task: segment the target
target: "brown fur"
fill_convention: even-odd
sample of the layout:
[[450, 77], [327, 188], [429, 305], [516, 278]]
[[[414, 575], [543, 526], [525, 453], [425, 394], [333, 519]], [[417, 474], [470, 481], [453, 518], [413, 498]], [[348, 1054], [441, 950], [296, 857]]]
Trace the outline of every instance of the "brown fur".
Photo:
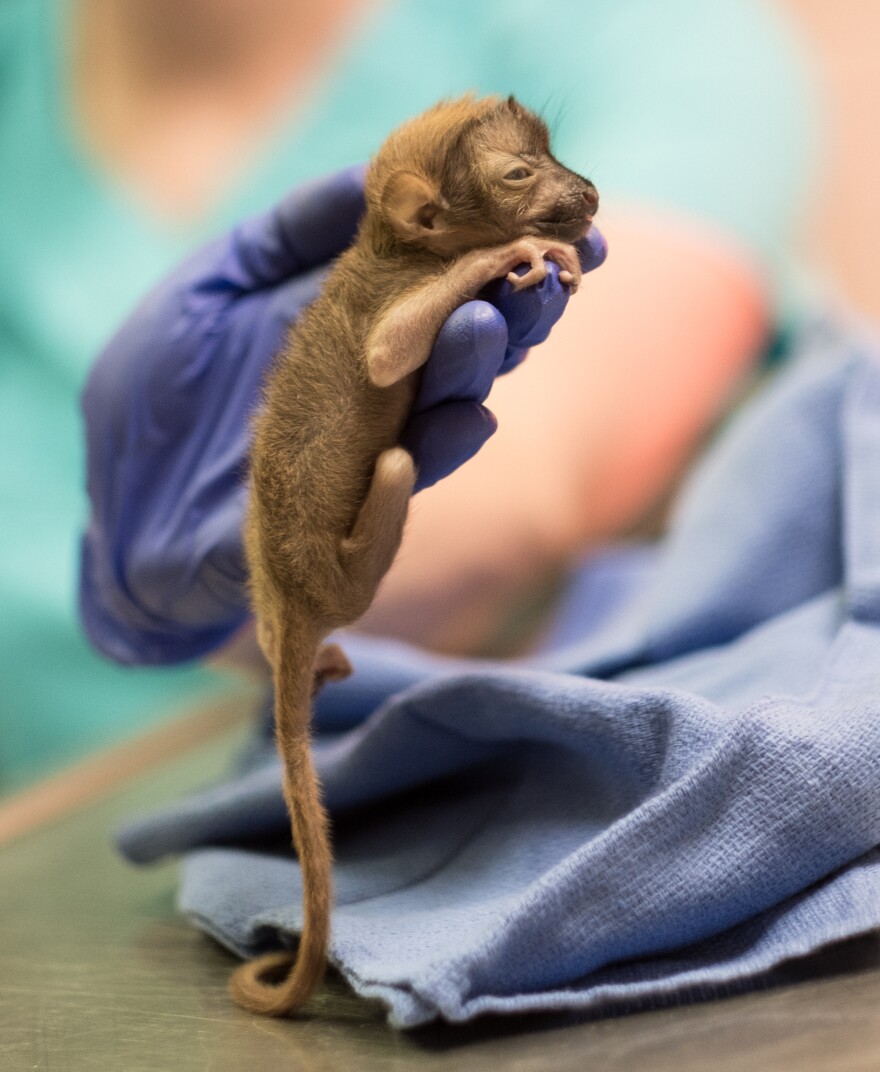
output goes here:
[[[464, 98], [439, 105], [394, 131], [370, 166], [366, 182], [367, 210], [354, 245], [336, 261], [319, 299], [300, 317], [268, 381], [251, 453], [251, 496], [244, 534], [259, 641], [274, 672], [277, 744], [284, 765], [284, 792], [303, 875], [304, 927], [297, 954], [274, 953], [241, 966], [231, 978], [231, 996], [246, 1009], [270, 1015], [289, 1015], [306, 1001], [324, 973], [331, 903], [331, 859], [327, 823], [310, 754], [310, 702], [314, 688], [326, 678], [344, 676], [350, 668], [341, 650], [321, 644], [327, 635], [364, 614], [399, 547], [416, 473], [411, 456], [397, 444], [417, 387], [417, 377], [446, 318], [491, 280], [508, 275], [518, 288], [543, 279], [548, 255], [562, 266], [561, 279], [576, 288], [581, 269], [570, 243], [586, 233], [598, 201], [593, 187], [551, 157], [545, 124], [512, 100]], [[531, 266], [525, 277], [512, 274], [524, 262]]]

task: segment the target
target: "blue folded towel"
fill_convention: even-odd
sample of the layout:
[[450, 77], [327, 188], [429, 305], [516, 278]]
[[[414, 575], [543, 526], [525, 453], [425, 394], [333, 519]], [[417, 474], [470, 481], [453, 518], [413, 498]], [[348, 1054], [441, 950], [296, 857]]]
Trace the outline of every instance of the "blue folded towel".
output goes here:
[[[334, 821], [336, 901], [331, 959], [358, 992], [385, 1002], [392, 1025], [409, 1028], [434, 1020], [463, 1021], [484, 1013], [636, 1007], [738, 989], [784, 960], [880, 925], [880, 392], [880, 358], [871, 342], [831, 325], [817, 325], [790, 367], [726, 432], [692, 479], [669, 537], [654, 553], [619, 553], [592, 566], [564, 607], [551, 646], [529, 664], [476, 663], [437, 658], [400, 645], [354, 637], [345, 640], [356, 676], [326, 690], [319, 703], [316, 759]], [[128, 826], [119, 840], [126, 857], [141, 862], [184, 852], [181, 909], [200, 927], [243, 956], [294, 942], [301, 919], [298, 865], [285, 845], [287, 826], [272, 743], [265, 737], [230, 781]]]

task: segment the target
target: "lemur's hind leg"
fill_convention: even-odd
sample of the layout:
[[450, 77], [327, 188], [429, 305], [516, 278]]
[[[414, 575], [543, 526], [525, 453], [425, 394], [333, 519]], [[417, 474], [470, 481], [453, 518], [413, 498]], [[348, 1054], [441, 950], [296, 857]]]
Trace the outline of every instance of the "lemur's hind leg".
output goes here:
[[313, 697], [317, 695], [327, 682], [344, 680], [353, 673], [353, 669], [343, 650], [336, 643], [326, 643], [321, 645], [316, 655], [314, 664]]
[[416, 476], [415, 464], [410, 454], [403, 447], [394, 447], [383, 452], [377, 460], [369, 490], [349, 535], [340, 542], [339, 561], [342, 574], [339, 604], [347, 625], [364, 614], [372, 602], [380, 582], [389, 569], [400, 545]]

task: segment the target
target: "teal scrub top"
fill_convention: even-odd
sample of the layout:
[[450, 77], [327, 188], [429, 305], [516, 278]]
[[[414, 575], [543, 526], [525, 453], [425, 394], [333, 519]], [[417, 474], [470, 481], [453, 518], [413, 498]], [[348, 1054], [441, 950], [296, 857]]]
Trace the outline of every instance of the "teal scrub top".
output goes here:
[[772, 9], [752, 0], [560, 0], [546, 6], [523, 0], [400, 0], [382, 6], [339, 51], [310, 102], [260, 156], [211, 218], [185, 229], [156, 219], [115, 180], [99, 171], [76, 141], [66, 109], [65, 21], [70, 11], [64, 0], [3, 0], [0, 10], [0, 750], [0, 789], [11, 789], [103, 743], [111, 742], [224, 687], [217, 677], [197, 668], [130, 670], [110, 665], [87, 648], [76, 621], [75, 600], [79, 533], [85, 517], [83, 436], [77, 398], [88, 368], [106, 338], [147, 287], [204, 237], [275, 201], [291, 184], [368, 157], [396, 124], [440, 98], [466, 91], [512, 93], [551, 120], [557, 156], [595, 181], [604, 199], [633, 200], [679, 210], [714, 224], [755, 257], [772, 283], [785, 272], [785, 254], [811, 160], [810, 93], [796, 43]]

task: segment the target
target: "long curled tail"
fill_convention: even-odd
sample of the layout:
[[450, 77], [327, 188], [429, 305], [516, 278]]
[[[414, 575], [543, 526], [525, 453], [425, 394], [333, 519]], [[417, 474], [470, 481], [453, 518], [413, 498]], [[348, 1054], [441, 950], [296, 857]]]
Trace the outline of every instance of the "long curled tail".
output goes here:
[[315, 656], [319, 638], [301, 622], [287, 621], [282, 624], [274, 665], [276, 741], [283, 764], [284, 795], [291, 820], [293, 839], [302, 871], [304, 923], [298, 950], [269, 953], [243, 965], [233, 973], [228, 987], [235, 1003], [255, 1013], [274, 1016], [289, 1016], [305, 1003], [322, 980], [326, 966], [332, 895], [332, 862], [328, 824], [310, 751], [310, 712], [315, 673]]

